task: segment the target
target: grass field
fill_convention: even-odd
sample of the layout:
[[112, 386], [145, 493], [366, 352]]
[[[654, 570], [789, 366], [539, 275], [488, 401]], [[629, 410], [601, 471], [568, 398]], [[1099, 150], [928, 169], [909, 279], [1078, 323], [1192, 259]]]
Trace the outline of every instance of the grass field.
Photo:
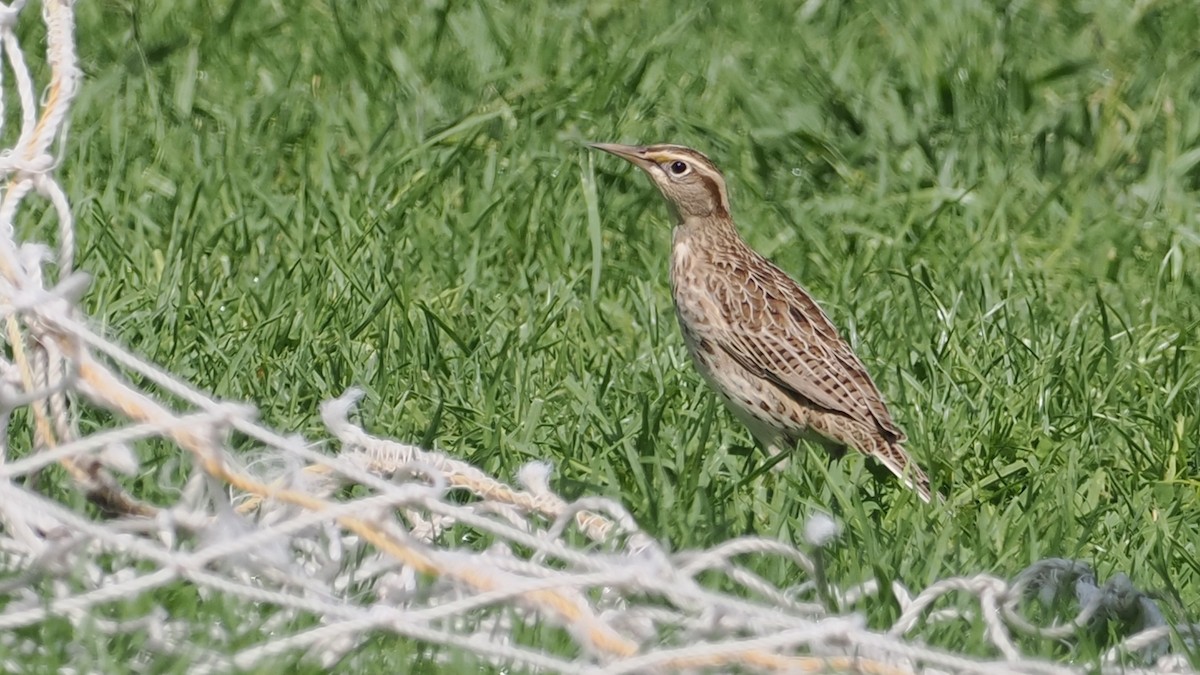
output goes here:
[[[808, 515], [827, 509], [843, 520], [844, 533], [829, 553], [829, 577], [844, 587], [873, 577], [918, 589], [945, 577], [987, 572], [1007, 578], [1044, 556], [1092, 562], [1102, 580], [1123, 571], [1175, 621], [1200, 621], [1200, 92], [1200, 17], [1190, 1], [955, 2], [776, 2], [748, 11], [733, 3], [635, 5], [613, 2], [279, 3], [235, 0], [228, 2], [80, 2], [79, 47], [87, 82], [78, 99], [61, 173], [79, 219], [79, 265], [96, 276], [86, 305], [108, 333], [167, 369], [224, 398], [249, 400], [278, 428], [322, 437], [315, 406], [354, 384], [369, 389], [362, 416], [373, 432], [444, 449], [504, 477], [531, 459], [551, 459], [563, 494], [614, 496], [671, 549], [706, 546], [749, 532], [797, 542]], [[809, 451], [782, 474], [744, 480], [762, 461], [747, 433], [719, 405], [690, 367], [676, 327], [667, 284], [670, 220], [654, 188], [630, 166], [584, 149], [584, 140], [684, 143], [709, 153], [730, 179], [734, 213], [747, 240], [807, 285], [863, 357], [950, 508], [926, 508], [891, 480], [877, 480], [856, 456], [835, 464]], [[412, 649], [388, 638], [353, 655], [358, 668], [403, 668]], [[165, 503], [173, 492], [167, 455], [151, 461], [133, 491]], [[920, 633], [928, 642], [986, 656], [979, 628]], [[122, 662], [138, 649], [134, 640], [83, 648], [95, 668]], [[886, 626], [899, 610], [887, 600], [861, 606], [873, 626]], [[202, 624], [234, 611], [180, 594]], [[1028, 642], [1029, 654], [1064, 656], [1061, 646]], [[773, 563], [757, 570], [776, 583], [795, 582]]]

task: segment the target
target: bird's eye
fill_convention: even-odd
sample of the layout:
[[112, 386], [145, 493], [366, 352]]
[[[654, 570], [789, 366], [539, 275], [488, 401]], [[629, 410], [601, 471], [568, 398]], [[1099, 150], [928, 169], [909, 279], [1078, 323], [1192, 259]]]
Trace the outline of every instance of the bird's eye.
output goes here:
[[676, 160], [669, 165], [670, 172], [677, 176], [682, 175], [687, 172], [688, 166], [684, 161]]

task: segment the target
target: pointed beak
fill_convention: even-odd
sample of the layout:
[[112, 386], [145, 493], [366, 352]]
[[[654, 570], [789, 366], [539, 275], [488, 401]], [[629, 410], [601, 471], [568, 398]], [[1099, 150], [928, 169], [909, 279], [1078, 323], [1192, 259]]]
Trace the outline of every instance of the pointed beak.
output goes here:
[[646, 169], [654, 163], [647, 157], [647, 148], [644, 147], [605, 143], [588, 143], [589, 147], [606, 152], [626, 160], [643, 169]]

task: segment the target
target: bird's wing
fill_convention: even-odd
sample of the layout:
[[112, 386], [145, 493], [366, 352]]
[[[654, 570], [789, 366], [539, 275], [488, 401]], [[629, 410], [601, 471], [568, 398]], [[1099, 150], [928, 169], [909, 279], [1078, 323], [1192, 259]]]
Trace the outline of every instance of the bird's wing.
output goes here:
[[782, 271], [756, 253], [757, 260], [722, 260], [717, 263], [723, 273], [709, 276], [706, 282], [719, 319], [712, 322], [710, 336], [727, 353], [745, 368], [769, 380], [790, 394], [817, 406], [876, 427], [892, 442], [902, 442], [906, 437], [894, 422], [878, 389], [862, 363], [809, 294]]

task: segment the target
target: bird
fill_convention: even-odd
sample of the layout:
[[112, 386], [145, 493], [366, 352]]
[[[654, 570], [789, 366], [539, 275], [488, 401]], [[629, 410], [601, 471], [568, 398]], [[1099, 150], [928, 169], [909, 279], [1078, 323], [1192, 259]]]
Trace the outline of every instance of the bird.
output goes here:
[[739, 233], [732, 218], [726, 180], [711, 160], [699, 151], [677, 144], [631, 145], [592, 142], [589, 146], [626, 160], [646, 173], [665, 199], [675, 220], [670, 260], [670, 279], [676, 316], [686, 347], [700, 375], [771, 456], [786, 452], [805, 440], [821, 445], [836, 460], [849, 447], [880, 462], [926, 503], [932, 496], [929, 478], [905, 450], [906, 435], [894, 420], [876, 384], [862, 362], [809, 292], [773, 263], [750, 247]]

